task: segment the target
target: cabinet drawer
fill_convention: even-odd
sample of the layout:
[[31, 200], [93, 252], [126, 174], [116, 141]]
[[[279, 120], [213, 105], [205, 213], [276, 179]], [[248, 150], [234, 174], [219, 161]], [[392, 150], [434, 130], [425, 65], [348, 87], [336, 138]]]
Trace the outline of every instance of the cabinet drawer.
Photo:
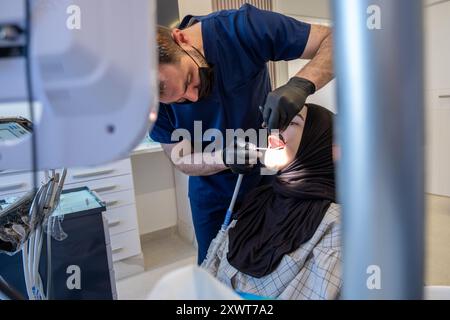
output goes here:
[[0, 176], [0, 197], [5, 195], [23, 193], [31, 190], [33, 182], [33, 174], [27, 171], [26, 173], [3, 175]]
[[448, 90], [438, 90], [437, 95], [438, 102], [437, 106], [441, 108], [445, 108], [450, 109], [450, 89], [446, 89]]
[[124, 175], [115, 177], [102, 179], [76, 183], [65, 184], [64, 189], [69, 189], [83, 187], [87, 186], [91, 190], [95, 192], [101, 196], [105, 194], [123, 191], [129, 190], [134, 188], [133, 183], [132, 175]]
[[141, 253], [141, 248], [140, 244], [139, 233], [137, 229], [123, 233], [115, 235], [111, 235], [110, 240], [111, 238], [111, 244], [112, 256], [113, 262], [115, 262], [137, 255]]
[[134, 190], [126, 190], [128, 191], [123, 191], [119, 192], [104, 194], [100, 196], [99, 196], [101, 200], [105, 202], [107, 210], [111, 210], [112, 209], [117, 208], [128, 205], [131, 205], [135, 203]]
[[97, 167], [89, 168], [85, 168], [69, 169], [68, 172], [65, 183], [67, 184], [76, 183], [93, 180], [116, 176], [124, 175], [132, 173], [131, 163], [130, 158], [123, 160], [106, 165]]
[[26, 170], [0, 170], [0, 180], [2, 176], [7, 175], [16, 174], [25, 173], [29, 172], [28, 173], [30, 172]]
[[110, 235], [114, 235], [128, 231], [138, 229], [137, 214], [135, 205], [124, 206], [119, 208], [108, 210], [106, 212], [107, 222], [109, 229]]

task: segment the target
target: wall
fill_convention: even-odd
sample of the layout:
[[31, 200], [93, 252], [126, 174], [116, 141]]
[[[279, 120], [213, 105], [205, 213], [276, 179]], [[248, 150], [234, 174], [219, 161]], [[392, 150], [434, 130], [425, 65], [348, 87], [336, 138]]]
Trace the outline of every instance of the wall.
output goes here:
[[426, 89], [426, 174], [427, 181], [426, 192], [442, 196], [450, 196], [450, 119], [450, 42], [448, 35], [450, 28], [450, 2], [445, 2], [427, 1], [430, 3], [438, 3], [426, 8], [424, 17], [425, 21]]
[[138, 155], [131, 157], [132, 163], [134, 184], [135, 188], [136, 205], [138, 214], [139, 227], [139, 231], [141, 235], [176, 226], [177, 222], [177, 211], [174, 178], [172, 165], [163, 152], [150, 153]]
[[173, 27], [179, 24], [179, 15], [178, 0], [157, 0], [157, 20], [158, 24], [168, 27]]
[[274, 0], [274, 10], [281, 13], [291, 15], [295, 15], [305, 17], [320, 18], [331, 19], [330, 0]]
[[[274, 0], [274, 10], [278, 12], [287, 13], [303, 16], [321, 18], [331, 18], [330, 7], [330, 0]], [[208, 0], [178, 0], [179, 4], [180, 17], [183, 17], [188, 14], [203, 15], [212, 12], [212, 1]]]
[[[426, 55], [426, 106], [425, 111], [426, 131], [426, 143], [425, 147], [426, 161], [426, 192], [444, 196], [450, 196], [450, 150], [448, 146], [450, 142], [450, 98], [439, 98], [439, 96], [450, 96], [450, 73], [446, 71], [450, 69], [450, 63], [448, 59], [450, 50], [450, 39], [445, 35], [450, 29], [450, 2], [444, 2], [440, 0], [423, 0], [424, 5], [428, 6], [425, 10], [425, 42], [424, 47]], [[330, 5], [331, 1], [325, 0], [314, 1], [304, 0], [275, 0], [275, 10], [282, 13], [304, 21], [312, 22], [324, 20], [332, 23], [332, 17]], [[329, 107], [332, 111], [336, 111], [337, 107], [335, 96], [335, 82], [333, 82], [307, 100]], [[308, 61], [302, 60], [297, 60], [287, 63], [281, 62], [278, 66], [278, 86], [283, 84], [301, 68]]]
[[212, 12], [212, 2], [209, 0], [178, 0], [179, 8], [180, 19], [189, 14], [196, 15], [204, 15], [208, 14]]

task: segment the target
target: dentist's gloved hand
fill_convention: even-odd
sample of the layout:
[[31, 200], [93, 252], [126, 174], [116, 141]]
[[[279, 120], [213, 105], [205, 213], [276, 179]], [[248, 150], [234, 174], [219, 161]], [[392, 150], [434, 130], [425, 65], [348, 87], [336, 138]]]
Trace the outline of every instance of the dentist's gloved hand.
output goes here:
[[235, 137], [234, 142], [222, 150], [222, 158], [225, 166], [231, 169], [233, 173], [238, 174], [245, 174], [251, 172], [253, 168], [257, 162], [258, 157], [261, 155], [258, 151], [255, 145], [244, 141]]
[[304, 105], [308, 96], [314, 93], [316, 90], [314, 83], [306, 79], [298, 77], [292, 77], [286, 85], [280, 87], [268, 94], [265, 105], [262, 111], [263, 113], [263, 118], [266, 125], [270, 130], [276, 129], [283, 131], [287, 128], [294, 117], [300, 112]]

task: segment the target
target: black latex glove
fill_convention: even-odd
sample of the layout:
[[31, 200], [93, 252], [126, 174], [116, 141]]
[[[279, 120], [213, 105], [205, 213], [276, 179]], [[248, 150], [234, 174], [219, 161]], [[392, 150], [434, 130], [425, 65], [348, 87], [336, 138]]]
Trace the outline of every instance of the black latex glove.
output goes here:
[[255, 146], [247, 142], [240, 140], [235, 137], [234, 142], [230, 145], [223, 149], [222, 156], [225, 166], [231, 169], [233, 173], [238, 174], [245, 174], [251, 172], [257, 161], [258, 156], [260, 155]]
[[267, 97], [265, 105], [263, 109], [263, 118], [265, 123], [269, 130], [277, 129], [281, 131], [285, 130], [289, 125], [293, 118], [300, 112], [304, 105], [308, 96], [314, 93], [316, 89], [314, 84], [310, 81], [306, 79], [298, 77], [292, 77], [287, 84], [269, 93]]

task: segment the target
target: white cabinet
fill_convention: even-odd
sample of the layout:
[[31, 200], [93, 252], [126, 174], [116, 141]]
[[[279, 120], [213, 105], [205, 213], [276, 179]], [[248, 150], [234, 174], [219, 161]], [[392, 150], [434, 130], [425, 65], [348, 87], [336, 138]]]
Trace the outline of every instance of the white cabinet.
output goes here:
[[105, 165], [93, 168], [80, 168], [69, 170], [65, 185], [65, 189], [70, 189], [85, 186], [89, 187], [93, 191], [97, 193], [101, 200], [105, 202], [107, 210], [106, 216], [109, 227], [110, 240], [114, 262], [141, 254], [141, 247], [137, 216], [131, 161], [128, 157], [127, 159], [122, 160]]
[[124, 175], [131, 175], [131, 163], [129, 158], [124, 160], [118, 161], [110, 164], [93, 168], [81, 168], [73, 169], [69, 170], [66, 180], [66, 184], [70, 184], [79, 182], [83, 182], [119, 176]]
[[450, 2], [440, 2], [426, 8], [425, 12], [426, 74], [426, 172], [427, 181], [426, 191], [433, 194], [444, 196], [450, 196], [450, 37], [447, 35], [450, 30]]
[[127, 232], [114, 235], [111, 235], [111, 242], [112, 258], [114, 263], [125, 259], [134, 256], [141, 254], [141, 249], [140, 242], [134, 241], [135, 235], [136, 237], [136, 232], [132, 231]]
[[163, 152], [154, 152], [150, 153], [132, 155], [132, 163], [134, 178], [135, 192], [140, 234], [144, 235], [158, 231], [172, 228], [177, 225], [177, 212], [176, 197], [173, 171], [173, 167], [170, 161]]
[[138, 224], [136, 218], [136, 207], [133, 203], [129, 205], [112, 209], [108, 209], [106, 213], [110, 233], [112, 236], [129, 231], [134, 231], [138, 229]]
[[[109, 228], [110, 240], [110, 244], [112, 251], [112, 259], [116, 263], [127, 258], [133, 257], [141, 254], [141, 248], [132, 171], [131, 161], [129, 158], [102, 166], [93, 168], [83, 168], [69, 169], [66, 178], [64, 189], [71, 189], [85, 186], [97, 193], [100, 199], [106, 203], [107, 210], [105, 214]], [[4, 172], [0, 174], [0, 198], [13, 197], [20, 196], [32, 189], [33, 179], [33, 174], [29, 172]], [[38, 180], [41, 181], [44, 177], [44, 173], [38, 172]], [[122, 273], [115, 271], [116, 275]]]
[[435, 90], [450, 89], [450, 38], [449, 34], [450, 28], [450, 1], [445, 2], [440, 2], [426, 8], [425, 13], [425, 27], [426, 55], [427, 63], [426, 67], [427, 71], [427, 85], [429, 89]]
[[435, 91], [430, 93], [433, 97], [435, 102], [427, 109], [427, 125], [426, 164], [427, 185], [426, 190], [429, 193], [444, 196], [450, 196], [450, 107], [443, 107], [439, 106], [438, 102], [440, 99]]
[[[126, 175], [113, 177], [108, 178], [108, 177], [103, 178], [89, 181], [89, 186], [91, 190], [100, 194], [113, 193], [122, 191], [131, 190], [134, 188], [133, 181], [127, 173]], [[70, 183], [71, 187], [80, 187], [84, 186], [87, 182], [79, 182], [71, 184]]]
[[176, 199], [178, 215], [177, 225], [178, 229], [178, 233], [186, 240], [193, 244], [195, 236], [193, 224], [190, 204], [188, 196], [188, 176], [175, 169], [174, 174], [176, 189]]
[[0, 198], [11, 197], [18, 196], [32, 189], [33, 183], [33, 174], [29, 172], [4, 172], [0, 174]]

